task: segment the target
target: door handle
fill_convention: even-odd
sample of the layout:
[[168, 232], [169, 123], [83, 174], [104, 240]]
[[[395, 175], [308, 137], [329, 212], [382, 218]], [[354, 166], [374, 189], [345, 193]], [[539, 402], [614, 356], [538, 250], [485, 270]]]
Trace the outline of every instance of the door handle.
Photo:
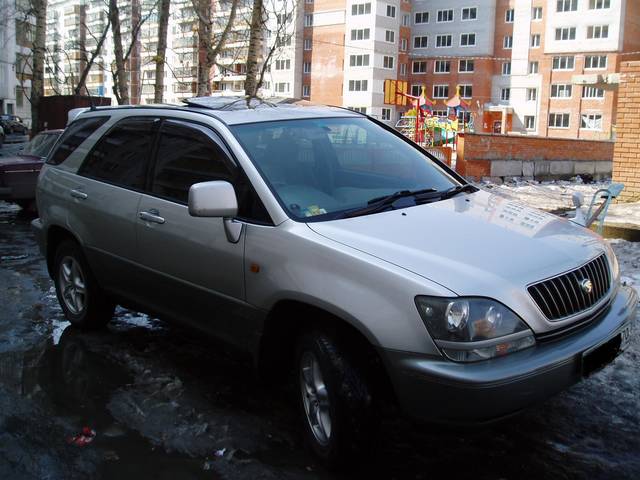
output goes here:
[[84, 192], [80, 190], [76, 189], [72, 189], [70, 192], [71, 197], [78, 199], [84, 200], [88, 198], [88, 195]]
[[159, 215], [159, 211], [155, 209], [149, 209], [151, 210], [139, 212], [139, 218], [145, 221], [153, 223], [161, 224], [165, 224], [165, 219]]

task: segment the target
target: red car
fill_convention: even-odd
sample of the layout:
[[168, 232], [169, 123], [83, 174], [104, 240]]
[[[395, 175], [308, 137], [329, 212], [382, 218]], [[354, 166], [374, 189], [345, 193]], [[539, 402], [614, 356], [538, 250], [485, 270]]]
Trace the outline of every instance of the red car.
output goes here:
[[32, 209], [35, 205], [35, 189], [39, 173], [46, 157], [64, 130], [50, 130], [39, 133], [27, 143], [23, 149], [14, 156], [6, 157], [0, 157], [0, 200], [15, 202], [24, 209]]

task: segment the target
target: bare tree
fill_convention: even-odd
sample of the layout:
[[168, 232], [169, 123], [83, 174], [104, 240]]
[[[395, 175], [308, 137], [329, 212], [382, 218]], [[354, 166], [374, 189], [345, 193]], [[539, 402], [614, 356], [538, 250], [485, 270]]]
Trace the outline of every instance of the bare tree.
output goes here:
[[[96, 47], [91, 54], [90, 58], [86, 63], [82, 71], [78, 82], [74, 90], [74, 95], [80, 95], [85, 84], [87, 76], [94, 65], [96, 59], [101, 53], [103, 45], [108, 33], [110, 26], [110, 18], [108, 18], [107, 23], [104, 28], [99, 38], [97, 38], [87, 29], [91, 35], [97, 42]], [[86, 56], [86, 49], [85, 54]]]
[[156, 61], [154, 95], [154, 103], [162, 103], [163, 99], [164, 83], [164, 73], [165, 59], [167, 44], [167, 34], [171, 0], [160, 0], [160, 6], [158, 32], [158, 43], [155, 61]]
[[[239, 0], [232, 0], [228, 17], [218, 18], [217, 24], [212, 17], [213, 12], [210, 0], [192, 0], [194, 8], [198, 17], [198, 46], [199, 50], [198, 61], [198, 69], [197, 96], [206, 96], [211, 94], [211, 85], [210, 76], [212, 67], [213, 67], [220, 52], [226, 43], [234, 26]], [[219, 25], [221, 21], [224, 25], [222, 32], [214, 38], [213, 31], [214, 25]]]
[[264, 4], [263, 0], [253, 0], [253, 7], [250, 25], [250, 36], [249, 43], [246, 66], [245, 91], [245, 95], [250, 98], [256, 96], [258, 91], [258, 64], [262, 51], [265, 23], [265, 19]]
[[109, 17], [112, 29], [114, 47], [115, 67], [113, 91], [119, 105], [130, 104], [128, 84], [126, 73], [119, 15], [117, 0], [109, 0]]

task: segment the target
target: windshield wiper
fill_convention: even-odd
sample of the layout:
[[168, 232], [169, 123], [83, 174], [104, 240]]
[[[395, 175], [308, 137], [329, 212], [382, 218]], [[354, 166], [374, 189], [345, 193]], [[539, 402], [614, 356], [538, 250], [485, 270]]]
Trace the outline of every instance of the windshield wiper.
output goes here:
[[427, 189], [413, 190], [402, 190], [386, 196], [377, 197], [372, 199], [367, 202], [368, 207], [357, 208], [346, 212], [345, 211], [341, 218], [348, 218], [358, 216], [365, 215], [382, 211], [392, 206], [394, 202], [402, 198], [437, 192], [437, 190], [432, 188]]
[[462, 192], [468, 192], [473, 193], [479, 190], [478, 188], [470, 184], [466, 184], [462, 185], [456, 186], [441, 192], [440, 199], [443, 200], [450, 198]]

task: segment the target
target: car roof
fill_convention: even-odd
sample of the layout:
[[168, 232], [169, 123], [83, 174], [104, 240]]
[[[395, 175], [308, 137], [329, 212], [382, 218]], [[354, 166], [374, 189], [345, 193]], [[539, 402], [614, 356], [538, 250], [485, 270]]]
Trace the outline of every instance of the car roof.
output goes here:
[[252, 99], [248, 103], [246, 97], [217, 96], [219, 97], [196, 97], [185, 100], [184, 105], [171, 105], [167, 104], [153, 105], [98, 107], [92, 110], [87, 108], [83, 113], [94, 112], [106, 112], [112, 110], [130, 109], [134, 111], [145, 109], [160, 109], [189, 111], [201, 113], [218, 119], [228, 125], [232, 125], [284, 120], [335, 117], [362, 117], [363, 114], [339, 107], [314, 104], [308, 101], [289, 98], [282, 98]]

